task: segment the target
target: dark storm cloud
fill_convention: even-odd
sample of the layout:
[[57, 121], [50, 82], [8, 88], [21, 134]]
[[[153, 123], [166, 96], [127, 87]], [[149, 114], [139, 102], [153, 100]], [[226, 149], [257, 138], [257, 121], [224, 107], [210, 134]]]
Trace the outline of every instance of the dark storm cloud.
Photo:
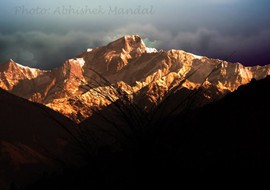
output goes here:
[[210, 57], [222, 59], [228, 59], [228, 61], [237, 62], [241, 62], [247, 65], [257, 65], [270, 64], [270, 29], [265, 29], [263, 28], [259, 31], [252, 33], [241, 33], [233, 35], [227, 34], [223, 31], [213, 30], [207, 28], [203, 28], [193, 31], [173, 31], [163, 28], [158, 28], [153, 25], [130, 24], [124, 27], [118, 29], [113, 32], [121, 35], [132, 32], [132, 31], [144, 37], [153, 42], [158, 49], [181, 49], [187, 51], [192, 52], [196, 54], [203, 55]]
[[[159, 49], [182, 49], [197, 54], [215, 58], [224, 59], [235, 52], [229, 61], [240, 62], [247, 65], [262, 64], [270, 64], [270, 58], [269, 54], [270, 46], [270, 27], [269, 23], [270, 13], [268, 9], [270, 0], [187, 0], [170, 0], [166, 1], [148, 0], [134, 0], [132, 1], [116, 0], [110, 3], [106, 0], [88, 0], [73, 1], [69, 0], [47, 1], [26, 0], [18, 1], [14, 1], [2, 0], [0, 3], [1, 7], [0, 16], [0, 63], [11, 58], [22, 64], [33, 67], [46, 68], [51, 68], [61, 65], [65, 60], [78, 54], [86, 49], [103, 45], [120, 37], [127, 34], [138, 34], [142, 36], [148, 46], [153, 46]], [[45, 7], [53, 10], [59, 6], [65, 5], [75, 7], [83, 7], [87, 5], [90, 7], [102, 7], [105, 11], [111, 6], [121, 8], [151, 7], [153, 4], [154, 14], [150, 15], [108, 15], [106, 11], [102, 14], [81, 16], [71, 15], [58, 16], [52, 15], [43, 16], [39, 15], [34, 15], [14, 14], [14, 7], [22, 5], [27, 8], [34, 7]]]
[[55, 67], [60, 65], [67, 59], [75, 56], [83, 51], [88, 47], [93, 47], [98, 46], [104, 43], [103, 34], [101, 33], [70, 32], [63, 34], [51, 33], [51, 34], [40, 32], [18, 32], [13, 34], [5, 34], [7, 35], [0, 34], [0, 56], [1, 62], [5, 61], [11, 58], [22, 64], [27, 65], [33, 67], [46, 68], [50, 68]]
[[[150, 24], [142, 25], [138, 23], [136, 24], [130, 24], [110, 31], [90, 32], [81, 32], [53, 33], [47, 33], [35, 31], [33, 32], [19, 32], [11, 34], [0, 34], [0, 55], [1, 63], [11, 58], [20, 63], [28, 66], [42, 68], [52, 68], [61, 65], [66, 59], [71, 58], [84, 51], [88, 48], [98, 47], [106, 44], [126, 34], [139, 34], [144, 40], [147, 45], [160, 49], [180, 49], [191, 52], [196, 54], [203, 55], [210, 57], [224, 59], [229, 58], [229, 61], [237, 62], [238, 61], [252, 65], [261, 64], [266, 64], [269, 59], [270, 30], [266, 30], [250, 35], [226, 35], [218, 31], [203, 28], [196, 31], [188, 32], [181, 31], [177, 32], [173, 32], [164, 28], [158, 28]], [[229, 57], [233, 52], [236, 52], [232, 57]]]

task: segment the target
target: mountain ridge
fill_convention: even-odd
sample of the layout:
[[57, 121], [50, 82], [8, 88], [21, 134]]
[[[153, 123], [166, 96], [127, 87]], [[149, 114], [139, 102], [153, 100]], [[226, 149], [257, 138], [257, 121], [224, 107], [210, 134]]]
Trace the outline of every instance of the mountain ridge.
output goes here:
[[172, 49], [167, 51], [146, 47], [141, 37], [137, 35], [127, 35], [104, 46], [86, 50], [80, 54], [68, 60], [61, 66], [51, 70], [43, 71], [20, 66], [10, 59], [11, 68], [7, 69], [2, 65], [0, 65], [0, 87], [16, 95], [35, 102], [41, 103], [67, 116], [78, 123], [91, 116], [94, 109], [100, 109], [112, 103], [105, 98], [103, 93], [107, 93], [113, 97], [113, 101], [119, 99], [111, 88], [121, 89], [121, 91], [131, 97], [136, 97], [136, 101], [141, 102], [141, 107], [151, 107], [151, 105], [157, 104], [164, 96], [179, 84], [184, 88], [191, 90], [197, 89], [201, 87], [205, 89], [215, 89], [213, 93], [203, 95], [210, 100], [217, 97], [222, 98], [226, 93], [235, 91], [239, 86], [247, 84], [254, 78], [258, 80], [262, 79], [270, 74], [270, 65], [263, 66], [245, 67], [239, 63], [231, 63], [226, 61], [199, 56], [180, 50], [176, 50]]

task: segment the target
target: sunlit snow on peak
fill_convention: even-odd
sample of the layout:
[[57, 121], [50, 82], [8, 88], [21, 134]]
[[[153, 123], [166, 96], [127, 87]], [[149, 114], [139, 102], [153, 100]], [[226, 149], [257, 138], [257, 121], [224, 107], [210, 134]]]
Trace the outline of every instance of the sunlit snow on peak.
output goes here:
[[146, 53], [157, 53], [158, 52], [157, 49], [153, 48], [146, 47]]
[[85, 62], [83, 58], [77, 58], [76, 60], [80, 65], [82, 68], [84, 66]]
[[204, 57], [202, 56], [196, 55], [191, 53], [187, 53], [190, 55], [194, 57], [194, 59], [202, 59]]

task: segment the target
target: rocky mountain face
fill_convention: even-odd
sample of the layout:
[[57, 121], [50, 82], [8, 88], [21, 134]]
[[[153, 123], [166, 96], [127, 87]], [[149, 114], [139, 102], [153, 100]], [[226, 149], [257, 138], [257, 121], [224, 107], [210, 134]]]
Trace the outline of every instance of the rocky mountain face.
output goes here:
[[206, 99], [211, 100], [217, 98], [223, 97], [226, 93], [234, 91], [240, 86], [248, 83], [254, 78], [258, 80], [264, 78], [270, 74], [270, 65], [265, 66], [245, 67], [239, 63], [231, 63], [226, 61], [199, 56], [179, 50], [171, 50], [165, 51], [147, 47], [139, 36], [135, 35], [125, 36], [105, 46], [87, 50], [74, 58], [68, 60], [60, 67], [47, 71], [43, 71], [22, 66], [11, 60], [8, 62], [0, 65], [0, 87], [16, 95], [35, 102], [41, 103], [67, 116], [76, 122], [80, 122], [92, 115], [93, 111], [101, 109], [106, 106], [117, 100], [118, 97], [115, 92], [120, 92], [125, 94], [135, 101], [144, 109], [150, 109], [151, 106], [157, 104], [169, 92], [173, 90], [175, 93], [184, 89], [187, 90], [204, 89], [203, 94]]
[[23, 66], [17, 63], [15, 63], [11, 58], [9, 61], [0, 65], [0, 79], [1, 77], [0, 83], [0, 87], [5, 90], [10, 91], [12, 90], [14, 86], [15, 86], [20, 82], [24, 80], [30, 80], [35, 78], [44, 73], [46, 72], [38, 69], [35, 69]]

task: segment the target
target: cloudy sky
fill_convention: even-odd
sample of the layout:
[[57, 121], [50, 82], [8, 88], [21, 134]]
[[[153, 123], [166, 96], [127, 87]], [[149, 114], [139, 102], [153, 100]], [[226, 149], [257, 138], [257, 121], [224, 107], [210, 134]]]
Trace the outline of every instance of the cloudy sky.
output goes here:
[[46, 69], [61, 65], [65, 60], [74, 56], [88, 48], [104, 45], [126, 34], [139, 34], [144, 40], [147, 45], [159, 49], [182, 49], [197, 54], [215, 58], [226, 59], [233, 62], [240, 62], [246, 65], [258, 65], [270, 64], [270, 0], [264, 0], [149, 0], [45, 0], [0, 0], [0, 63], [11, 58], [24, 65]]

